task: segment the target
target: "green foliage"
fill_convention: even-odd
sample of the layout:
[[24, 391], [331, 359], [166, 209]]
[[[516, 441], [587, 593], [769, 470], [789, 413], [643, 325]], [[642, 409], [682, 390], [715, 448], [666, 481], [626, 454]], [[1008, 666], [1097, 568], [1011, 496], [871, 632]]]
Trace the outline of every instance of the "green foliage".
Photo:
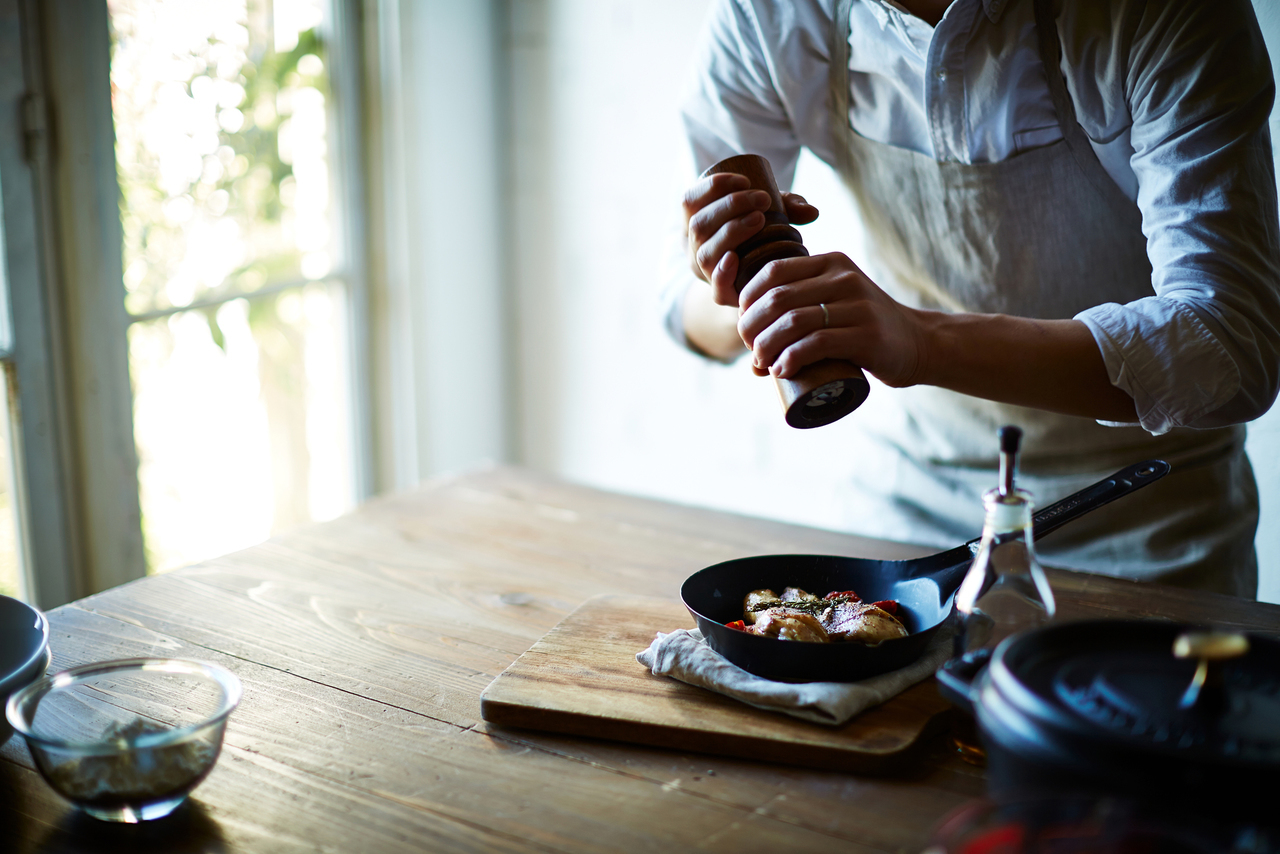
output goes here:
[[[316, 29], [299, 32], [297, 45], [289, 52], [275, 52], [270, 32], [248, 30], [247, 46], [209, 36], [205, 44], [169, 50], [177, 66], [187, 68], [180, 100], [166, 83], [143, 79], [134, 67], [117, 74], [116, 61], [133, 62], [144, 71], [143, 50], [160, 51], [161, 45], [138, 45], [138, 33], [113, 32], [113, 105], [117, 114], [117, 141], [128, 309], [135, 314], [201, 299], [250, 293], [271, 282], [300, 276], [300, 253], [284, 227], [285, 207], [280, 186], [294, 177], [292, 165], [281, 156], [281, 126], [287, 121], [291, 99], [308, 86], [328, 95], [327, 74], [307, 75], [299, 71], [299, 62], [310, 54], [324, 59], [324, 45]], [[214, 341], [225, 346], [214, 309], [205, 312]], [[238, 104], [230, 105], [225, 94], [236, 86], [244, 92]], [[189, 180], [175, 179], [174, 163], [185, 163]], [[238, 231], [214, 227], [225, 217], [235, 222]], [[242, 24], [265, 20], [266, 16], [250, 14]], [[214, 130], [218, 146], [209, 151]], [[194, 169], [194, 157], [200, 157], [200, 169]], [[219, 240], [231, 248], [219, 252]], [[243, 119], [236, 129], [235, 110]], [[215, 104], [208, 93], [219, 93]]]

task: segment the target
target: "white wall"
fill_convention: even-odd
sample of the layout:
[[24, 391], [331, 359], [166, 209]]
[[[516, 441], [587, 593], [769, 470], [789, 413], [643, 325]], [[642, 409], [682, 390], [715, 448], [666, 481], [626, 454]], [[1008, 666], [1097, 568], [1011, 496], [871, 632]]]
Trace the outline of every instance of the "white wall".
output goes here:
[[[840, 427], [800, 432], [784, 426], [770, 381], [754, 378], [744, 366], [711, 365], [677, 348], [662, 333], [654, 304], [661, 248], [690, 173], [674, 108], [706, 4], [681, 0], [640, 4], [625, 2], [522, 2], [514, 3], [513, 138], [516, 149], [516, 276], [519, 303], [522, 404], [521, 461], [575, 479], [614, 488], [828, 526], [840, 524], [841, 473], [855, 463], [842, 451]], [[814, 191], [811, 200], [835, 194]]]
[[376, 76], [377, 103], [366, 105], [376, 127], [372, 144], [380, 170], [372, 182], [374, 216], [370, 237], [372, 261], [382, 289], [374, 293], [379, 321], [372, 344], [377, 375], [376, 405], [380, 413], [378, 480], [380, 489], [406, 488], [433, 474], [509, 457], [514, 416], [508, 355], [510, 308], [504, 301], [507, 262], [505, 138], [505, 57], [500, 35], [505, 29], [505, 8], [501, 2], [454, 2], [450, 0], [379, 0], [366, 6], [367, 27], [379, 61], [366, 72]]
[[[580, 482], [837, 529], [844, 521], [847, 475], [857, 463], [844, 422], [805, 432], [785, 427], [770, 381], [753, 377], [744, 363], [729, 368], [707, 363], [682, 351], [664, 337], [656, 314], [655, 295], [662, 245], [690, 171], [674, 109], [707, 2], [700, 0], [511, 0], [511, 77], [515, 288], [520, 416], [518, 460]], [[1273, 413], [1253, 431], [1250, 447], [1263, 485], [1266, 517], [1259, 540], [1264, 564], [1263, 596], [1280, 602], [1280, 556], [1275, 532], [1280, 523], [1280, 413]], [[810, 157], [801, 163], [796, 187], [824, 211], [821, 220], [804, 231], [812, 251], [849, 250], [854, 224], [843, 192], [825, 167]], [[880, 388], [854, 417], [872, 417]]]

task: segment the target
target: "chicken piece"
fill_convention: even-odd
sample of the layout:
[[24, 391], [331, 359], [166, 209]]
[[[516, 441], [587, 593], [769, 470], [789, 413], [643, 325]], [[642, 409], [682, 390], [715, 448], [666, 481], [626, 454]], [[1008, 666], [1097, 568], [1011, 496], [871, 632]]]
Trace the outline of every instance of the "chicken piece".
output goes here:
[[820, 601], [820, 597], [795, 587], [787, 587], [784, 590], [781, 598], [783, 602], [792, 603], [790, 602]]
[[781, 640], [821, 643], [830, 643], [830, 638], [820, 622], [813, 616], [803, 613], [789, 613], [781, 609], [770, 609], [761, 613], [757, 622], [748, 630], [752, 633]]
[[781, 604], [781, 599], [770, 589], [758, 589], [748, 593], [743, 601], [744, 620], [747, 625], [751, 625], [756, 622], [760, 612], [770, 607]]
[[868, 603], [857, 603], [850, 601], [842, 601], [833, 606], [828, 613], [824, 615], [823, 624], [832, 640], [856, 640], [873, 647], [883, 641], [907, 636], [908, 632], [900, 621], [886, 611]]

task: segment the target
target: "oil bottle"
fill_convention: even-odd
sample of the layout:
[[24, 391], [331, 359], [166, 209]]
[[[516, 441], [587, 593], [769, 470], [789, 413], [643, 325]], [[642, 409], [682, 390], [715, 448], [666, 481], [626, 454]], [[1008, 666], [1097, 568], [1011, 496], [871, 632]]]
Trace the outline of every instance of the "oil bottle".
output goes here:
[[984, 494], [985, 518], [982, 539], [977, 553], [956, 595], [956, 605], [960, 620], [956, 636], [956, 657], [987, 654], [1009, 635], [1047, 622], [1055, 613], [1054, 597], [1046, 576], [1036, 556], [1032, 530], [1032, 496], [1014, 485], [1021, 434], [1020, 428], [1007, 425], [999, 430], [1000, 452], [1000, 480], [998, 486]]

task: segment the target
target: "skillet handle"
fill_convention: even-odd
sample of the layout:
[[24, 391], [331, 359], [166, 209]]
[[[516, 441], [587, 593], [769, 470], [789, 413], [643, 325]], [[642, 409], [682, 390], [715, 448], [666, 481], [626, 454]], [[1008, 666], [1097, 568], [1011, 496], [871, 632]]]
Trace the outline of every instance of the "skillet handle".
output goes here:
[[1168, 462], [1156, 458], [1131, 465], [1116, 472], [1107, 478], [1043, 509], [1033, 515], [1033, 536], [1036, 541], [1063, 525], [1100, 507], [1152, 483], [1169, 473], [1172, 468]]

